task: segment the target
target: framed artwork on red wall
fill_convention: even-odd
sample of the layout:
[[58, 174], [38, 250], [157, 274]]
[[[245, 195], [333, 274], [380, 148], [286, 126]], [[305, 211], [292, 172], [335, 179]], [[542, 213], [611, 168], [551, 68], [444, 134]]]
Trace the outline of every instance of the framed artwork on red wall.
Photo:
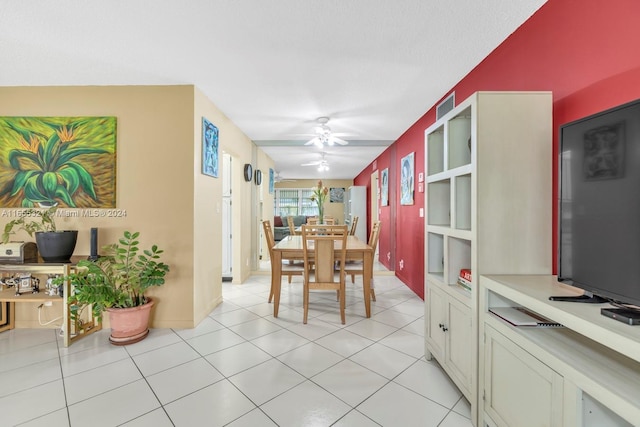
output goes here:
[[401, 205], [414, 205], [414, 151], [401, 159], [401, 190]]
[[381, 173], [381, 206], [387, 206], [389, 205], [388, 196], [388, 176], [389, 172], [388, 168], [385, 168]]

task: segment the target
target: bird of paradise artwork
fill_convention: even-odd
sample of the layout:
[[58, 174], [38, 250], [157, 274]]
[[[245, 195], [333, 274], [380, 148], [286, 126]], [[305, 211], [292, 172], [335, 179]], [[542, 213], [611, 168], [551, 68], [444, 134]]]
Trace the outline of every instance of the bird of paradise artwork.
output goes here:
[[116, 117], [0, 117], [0, 207], [49, 207], [54, 206], [74, 208], [115, 208], [116, 186]]

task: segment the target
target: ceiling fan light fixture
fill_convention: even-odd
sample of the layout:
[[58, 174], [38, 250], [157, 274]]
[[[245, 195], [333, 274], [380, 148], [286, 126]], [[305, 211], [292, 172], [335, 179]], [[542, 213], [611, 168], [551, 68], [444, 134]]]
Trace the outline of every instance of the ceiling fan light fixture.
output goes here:
[[333, 136], [331, 129], [327, 124], [330, 118], [327, 117], [320, 117], [315, 120], [320, 124], [313, 129], [317, 135], [304, 145], [315, 145], [319, 147], [328, 146], [333, 146], [336, 144], [345, 145], [349, 142]]

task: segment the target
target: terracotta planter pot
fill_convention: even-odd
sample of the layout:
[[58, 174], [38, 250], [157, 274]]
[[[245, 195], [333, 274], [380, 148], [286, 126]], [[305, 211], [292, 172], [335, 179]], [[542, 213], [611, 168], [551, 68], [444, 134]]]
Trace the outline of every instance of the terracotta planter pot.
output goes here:
[[109, 339], [112, 344], [117, 345], [125, 345], [134, 343], [142, 340], [148, 335], [149, 331], [148, 327], [151, 309], [155, 303], [150, 297], [148, 302], [141, 306], [129, 308], [111, 308], [106, 310], [109, 314], [110, 323], [112, 331]]

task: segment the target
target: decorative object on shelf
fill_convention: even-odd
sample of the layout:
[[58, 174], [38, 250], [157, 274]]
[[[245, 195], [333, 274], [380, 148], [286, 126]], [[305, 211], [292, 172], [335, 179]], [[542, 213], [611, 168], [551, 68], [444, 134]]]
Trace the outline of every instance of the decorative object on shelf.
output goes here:
[[38, 258], [38, 253], [36, 244], [33, 242], [11, 242], [0, 244], [0, 262], [15, 264], [22, 264], [32, 262], [37, 262]]
[[269, 169], [269, 194], [273, 194], [274, 192], [275, 178], [274, 169], [270, 168]]
[[316, 203], [318, 208], [318, 223], [323, 225], [324, 221], [324, 204], [329, 193], [329, 189], [325, 186], [323, 186], [322, 180], [319, 180], [316, 187], [312, 187], [312, 194], [310, 198], [311, 201]]
[[19, 296], [24, 293], [30, 293], [35, 294], [39, 293], [39, 279], [35, 277], [30, 274], [22, 274], [17, 279], [14, 279], [15, 283], [16, 292], [16, 296]]
[[0, 201], [4, 207], [37, 207], [46, 208], [60, 204], [75, 208], [115, 208], [116, 180], [116, 117], [0, 117], [0, 138], [3, 142], [3, 150], [7, 162], [0, 166]]
[[97, 260], [98, 256], [98, 229], [96, 228], [91, 228], [90, 235], [90, 254], [88, 258], [88, 259], [93, 261]]
[[257, 169], [255, 172], [255, 184], [257, 185], [261, 185], [262, 181], [262, 174], [261, 170]]
[[56, 205], [45, 210], [32, 208], [20, 212], [19, 218], [11, 221], [5, 225], [4, 231], [2, 237], [3, 243], [7, 243], [11, 235], [15, 233], [14, 229], [26, 231], [31, 237], [35, 236], [38, 251], [45, 262], [69, 262], [74, 251], [77, 240], [77, 230], [57, 230], [55, 219], [57, 208]]
[[406, 156], [401, 159], [401, 205], [414, 205], [414, 154], [416, 154], [412, 152]]
[[345, 188], [337, 188], [333, 187], [335, 188], [330, 188], [330, 203], [344, 203], [344, 198]]
[[248, 163], [244, 165], [244, 178], [246, 182], [248, 182], [252, 181], [253, 177], [253, 169], [251, 164]]
[[382, 170], [381, 177], [381, 206], [388, 206], [389, 202], [388, 197], [388, 180], [389, 170], [390, 169], [386, 168]]
[[38, 278], [26, 273], [20, 273], [18, 274], [14, 274], [13, 276], [0, 279], [0, 283], [5, 287], [9, 288], [11, 287], [15, 288], [15, 295], [19, 296], [24, 293], [31, 293], [35, 294], [39, 293], [39, 284], [40, 280]]
[[[78, 272], [69, 274], [68, 279], [74, 290], [67, 300], [71, 303], [71, 315], [73, 320], [81, 318], [82, 312], [85, 308], [91, 306], [93, 316], [101, 321], [104, 310], [108, 312], [112, 330], [110, 338], [111, 344], [124, 345], [140, 341], [148, 335], [148, 320], [154, 301], [145, 295], [146, 290], [154, 286], [162, 286], [165, 282], [165, 276], [169, 269], [168, 265], [160, 261], [160, 256], [164, 251], [154, 245], [140, 253], [138, 237], [141, 233], [125, 231], [117, 243], [102, 247], [105, 255], [98, 257], [97, 261], [82, 260], [78, 262]], [[66, 277], [55, 278], [53, 283], [62, 283]]]
[[202, 174], [218, 178], [219, 162], [218, 152], [219, 142], [218, 138], [219, 136], [219, 131], [217, 127], [204, 117], [202, 119]]

